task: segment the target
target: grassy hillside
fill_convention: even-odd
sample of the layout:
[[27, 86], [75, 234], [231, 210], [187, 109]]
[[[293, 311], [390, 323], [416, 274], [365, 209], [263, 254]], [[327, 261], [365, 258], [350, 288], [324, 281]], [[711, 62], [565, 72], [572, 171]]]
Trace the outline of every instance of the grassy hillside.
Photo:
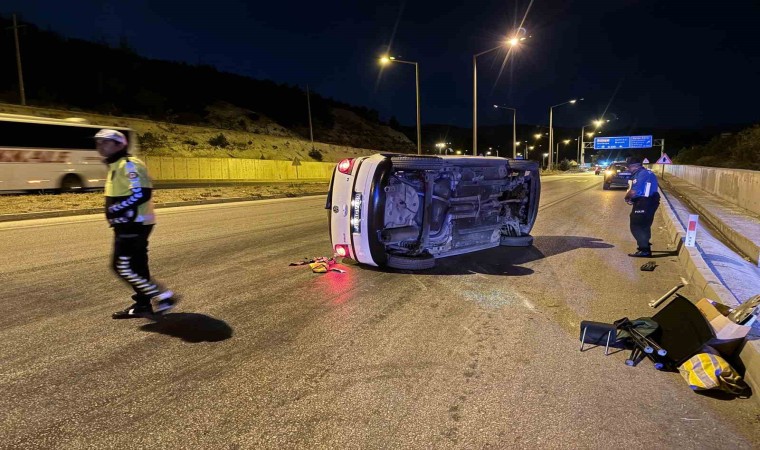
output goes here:
[[[336, 162], [343, 158], [374, 154], [376, 150], [315, 141], [314, 146], [318, 153], [312, 152], [311, 142], [261, 115], [252, 116], [250, 112], [228, 104], [220, 103], [208, 107], [209, 126], [193, 126], [135, 118], [103, 115], [74, 110], [31, 107], [0, 103], [0, 112], [7, 113], [59, 118], [79, 117], [97, 125], [130, 127], [140, 135], [141, 154], [159, 156], [206, 157], [224, 157], [262, 159], [315, 161], [320, 159], [326, 162]], [[356, 132], [361, 139], [376, 139], [385, 131], [380, 127], [365, 123], [351, 111], [336, 110], [335, 134]], [[411, 143], [399, 133], [388, 128], [384, 144], [386, 151], [408, 151]]]

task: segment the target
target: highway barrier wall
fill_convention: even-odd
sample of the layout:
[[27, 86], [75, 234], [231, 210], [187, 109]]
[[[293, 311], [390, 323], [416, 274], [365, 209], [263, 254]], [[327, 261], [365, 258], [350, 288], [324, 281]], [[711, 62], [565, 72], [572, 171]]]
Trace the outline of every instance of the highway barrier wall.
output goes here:
[[[730, 203], [760, 215], [760, 171], [718, 168], [684, 165], [664, 165], [666, 175], [673, 175], [703, 190], [713, 194]], [[662, 166], [657, 165], [652, 168], [659, 176], [662, 172]]]
[[225, 158], [188, 158], [153, 156], [144, 156], [143, 159], [148, 166], [152, 178], [157, 181], [184, 180], [213, 180], [217, 181], [238, 180], [297, 180], [304, 179], [329, 181], [336, 163], [249, 159]]

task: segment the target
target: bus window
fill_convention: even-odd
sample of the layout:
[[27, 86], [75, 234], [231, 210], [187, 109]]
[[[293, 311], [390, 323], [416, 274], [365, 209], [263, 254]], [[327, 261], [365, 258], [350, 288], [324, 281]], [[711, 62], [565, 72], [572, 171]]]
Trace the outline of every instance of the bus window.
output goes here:
[[125, 128], [93, 125], [69, 122], [62, 120], [2, 114], [0, 118], [0, 191], [12, 191], [43, 190], [75, 191], [104, 188], [107, 169], [95, 148], [94, 135], [100, 128], [116, 128], [128, 136], [130, 152], [135, 153], [139, 148], [133, 131]]

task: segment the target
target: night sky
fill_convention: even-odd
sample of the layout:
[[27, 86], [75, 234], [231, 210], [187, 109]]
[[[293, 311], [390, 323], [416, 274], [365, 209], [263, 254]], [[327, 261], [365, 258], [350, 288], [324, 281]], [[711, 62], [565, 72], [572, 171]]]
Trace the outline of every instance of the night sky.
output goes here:
[[531, 38], [510, 55], [502, 71], [506, 51], [497, 51], [478, 57], [479, 125], [512, 122], [508, 111], [492, 109], [495, 103], [517, 108], [520, 123], [547, 124], [549, 107], [578, 96], [585, 102], [555, 109], [555, 126], [580, 126], [607, 111], [618, 116], [617, 127], [695, 128], [714, 125], [745, 124], [760, 121], [760, 39], [753, 27], [760, 25], [760, 3], [754, 0], [731, 0], [719, 2], [668, 0], [608, 0], [464, 1], [459, 0], [370, 2], [216, 0], [212, 2], [65, 0], [4, 0], [0, 12], [7, 16], [16, 11], [23, 20], [70, 37], [108, 42], [114, 46], [125, 36], [136, 52], [146, 57], [215, 65], [220, 70], [311, 88], [326, 97], [379, 110], [383, 120], [395, 115], [402, 124], [415, 124], [414, 66], [395, 63], [381, 70], [377, 58], [390, 46], [390, 54], [419, 63], [423, 123], [440, 123], [469, 127], [472, 123], [472, 55], [496, 46], [522, 24]]

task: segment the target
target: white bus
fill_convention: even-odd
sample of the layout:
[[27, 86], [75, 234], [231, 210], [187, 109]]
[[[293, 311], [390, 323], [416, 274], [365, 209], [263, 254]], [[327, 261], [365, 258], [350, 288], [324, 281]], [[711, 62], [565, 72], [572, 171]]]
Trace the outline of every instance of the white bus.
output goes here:
[[60, 192], [73, 192], [85, 190], [102, 189], [105, 184], [107, 168], [95, 148], [94, 135], [101, 128], [118, 129], [127, 136], [130, 153], [136, 154], [138, 149], [136, 135], [133, 130], [119, 127], [92, 125], [81, 119], [57, 119], [0, 113], [0, 192], [54, 190]]

